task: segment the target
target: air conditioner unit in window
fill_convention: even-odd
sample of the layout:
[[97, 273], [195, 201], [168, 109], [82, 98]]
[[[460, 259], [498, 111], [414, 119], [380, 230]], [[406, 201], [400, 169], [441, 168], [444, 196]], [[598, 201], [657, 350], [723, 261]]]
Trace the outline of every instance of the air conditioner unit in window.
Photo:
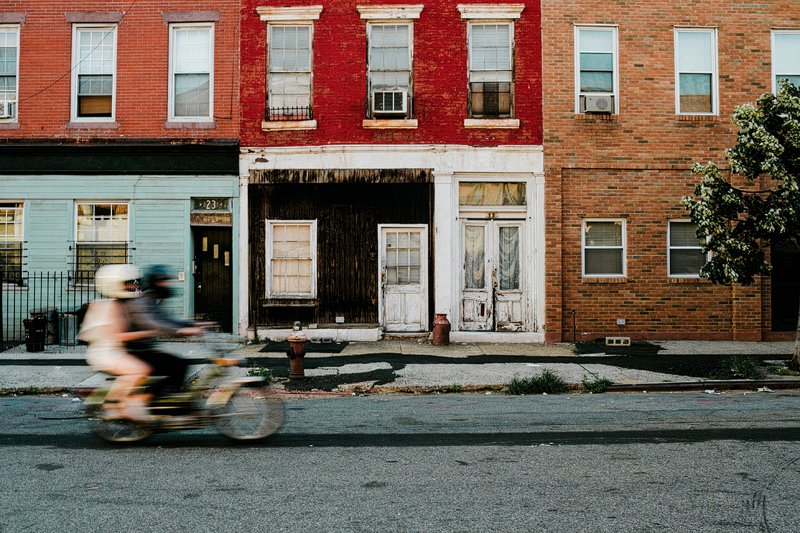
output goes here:
[[388, 114], [395, 115], [402, 115], [406, 114], [407, 106], [407, 91], [404, 89], [392, 89], [388, 90], [374, 90], [372, 93], [372, 113], [378, 115]]
[[16, 102], [8, 100], [0, 100], [0, 119], [8, 118], [12, 118], [14, 115], [14, 110], [16, 106]]
[[581, 102], [581, 112], [586, 113], [609, 114], [614, 113], [614, 97], [610, 95], [587, 95], [582, 97]]

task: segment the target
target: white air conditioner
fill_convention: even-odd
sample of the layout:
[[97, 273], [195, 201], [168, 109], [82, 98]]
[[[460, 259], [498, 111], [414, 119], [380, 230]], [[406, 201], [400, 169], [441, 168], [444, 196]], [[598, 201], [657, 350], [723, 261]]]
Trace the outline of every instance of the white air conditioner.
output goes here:
[[587, 95], [582, 97], [581, 102], [581, 112], [586, 113], [611, 114], [614, 112], [614, 97], [610, 95]]
[[391, 89], [389, 90], [374, 90], [372, 93], [371, 104], [372, 102], [372, 113], [377, 115], [388, 114], [396, 115], [399, 114], [406, 114], [407, 110], [407, 99], [408, 92], [404, 89]]
[[12, 118], [14, 115], [14, 110], [16, 106], [16, 102], [8, 100], [0, 100], [0, 119], [8, 118]]

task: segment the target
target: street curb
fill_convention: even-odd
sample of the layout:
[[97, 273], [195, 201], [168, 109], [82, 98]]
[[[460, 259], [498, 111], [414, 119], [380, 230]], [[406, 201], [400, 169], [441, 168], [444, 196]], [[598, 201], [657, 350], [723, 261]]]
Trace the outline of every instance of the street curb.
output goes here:
[[692, 382], [681, 382], [638, 384], [618, 384], [608, 386], [607, 392], [643, 392], [647, 391], [660, 392], [670, 392], [716, 390], [753, 390], [764, 387], [771, 389], [800, 389], [800, 380], [715, 380]]

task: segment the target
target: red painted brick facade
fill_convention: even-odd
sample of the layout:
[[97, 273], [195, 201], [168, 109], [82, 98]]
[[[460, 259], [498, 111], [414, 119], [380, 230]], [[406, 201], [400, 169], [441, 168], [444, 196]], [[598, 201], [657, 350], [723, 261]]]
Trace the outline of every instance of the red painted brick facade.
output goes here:
[[[759, 340], [770, 337], [770, 279], [763, 279], [754, 287], [715, 286], [704, 280], [667, 277], [667, 221], [688, 216], [679, 201], [692, 192], [697, 180], [689, 171], [692, 163], [712, 160], [725, 167], [723, 149], [735, 143], [735, 129], [729, 120], [735, 105], [754, 101], [762, 93], [771, 90], [771, 28], [800, 28], [800, 18], [795, 1], [740, 3], [710, 0], [665, 2], [614, 0], [608, 2], [544, 0], [542, 4], [546, 194], [547, 200], [547, 341], [573, 340], [573, 318], [578, 341], [608, 334], [657, 339], [690, 338]], [[620, 105], [619, 115], [596, 117], [575, 114], [574, 24], [618, 24]], [[675, 115], [674, 26], [718, 28], [719, 116], [688, 118]], [[627, 276], [622, 279], [590, 279], [582, 276], [581, 224], [583, 218], [624, 218], [627, 226]], [[616, 318], [626, 318], [625, 326], [617, 326]]]
[[[3, 0], [0, 13], [24, 13], [24, 21], [20, 26], [20, 55], [18, 124], [14, 126], [0, 126], [0, 138], [15, 139], [81, 139], [236, 139], [238, 135], [238, 43], [239, 3], [230, 1], [184, 0], [157, 2], [152, 0], [98, 1], [67, 0], [56, 3], [40, 0]], [[218, 17], [214, 30], [214, 127], [167, 127], [169, 27], [163, 15], [167, 12], [208, 12], [206, 16]], [[117, 30], [116, 127], [69, 127], [70, 117], [72, 26], [65, 13], [124, 13]], [[91, 16], [77, 16], [89, 20]]]
[[[520, 121], [519, 129], [466, 129], [463, 122], [467, 115], [467, 74], [466, 21], [462, 19], [456, 5], [488, 3], [472, 0], [436, 0], [418, 3], [424, 6], [419, 19], [414, 21], [414, 116], [420, 121], [417, 129], [365, 129], [362, 124], [366, 108], [366, 21], [361, 20], [357, 5], [412, 4], [416, 2], [389, 0], [377, 2], [341, 0], [325, 2], [309, 0], [288, 0], [280, 2], [245, 0], [242, 5], [241, 74], [241, 146], [274, 146], [342, 144], [405, 144], [426, 143], [486, 146], [509, 144], [540, 145], [542, 140], [541, 125], [541, 39], [539, 1], [517, 2], [525, 6], [520, 19], [515, 21], [515, 115]], [[314, 21], [313, 66], [313, 105], [317, 128], [309, 131], [262, 131], [261, 124], [265, 117], [266, 87], [266, 22], [262, 21], [256, 11], [258, 6], [306, 6], [323, 5], [319, 20]]]

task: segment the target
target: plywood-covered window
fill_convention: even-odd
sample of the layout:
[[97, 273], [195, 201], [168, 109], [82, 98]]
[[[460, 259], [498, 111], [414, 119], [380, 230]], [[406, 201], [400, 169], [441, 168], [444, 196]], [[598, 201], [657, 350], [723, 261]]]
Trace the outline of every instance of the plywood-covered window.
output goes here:
[[271, 298], [316, 298], [316, 273], [317, 269], [316, 232], [317, 225], [315, 220], [305, 221], [291, 221], [269, 220], [267, 224], [267, 296]]

